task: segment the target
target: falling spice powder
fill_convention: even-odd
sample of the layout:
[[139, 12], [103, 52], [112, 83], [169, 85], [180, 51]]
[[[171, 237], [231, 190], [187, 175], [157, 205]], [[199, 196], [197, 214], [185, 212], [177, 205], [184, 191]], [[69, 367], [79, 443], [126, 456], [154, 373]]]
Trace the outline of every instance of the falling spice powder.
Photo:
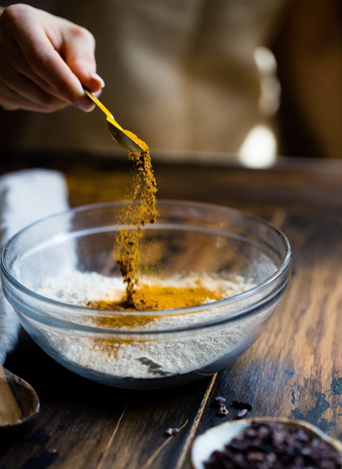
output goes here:
[[[137, 269], [140, 261], [140, 242], [143, 236], [143, 232], [142, 228], [148, 223], [153, 223], [157, 220], [158, 213], [156, 209], [156, 196], [157, 188], [148, 147], [144, 142], [138, 141], [147, 151], [137, 153], [133, 152], [129, 152], [129, 159], [134, 161], [136, 171], [133, 178], [132, 185], [132, 198], [130, 202], [122, 208], [119, 220], [121, 226], [116, 237], [116, 247], [114, 251], [114, 256], [126, 286], [126, 297], [121, 303], [117, 305], [119, 309], [137, 309], [135, 301], [136, 288], [139, 282]], [[116, 309], [115, 304], [111, 304], [111, 308], [107, 307], [103, 309]]]
[[[113, 256], [122, 276], [109, 277], [95, 272], [81, 272], [77, 270], [67, 270], [54, 277], [46, 278], [42, 283], [38, 293], [44, 296], [66, 304], [87, 307], [105, 311], [81, 315], [77, 319], [86, 327], [99, 327], [116, 332], [105, 340], [87, 335], [71, 335], [46, 329], [44, 333], [50, 348], [74, 369], [74, 365], [114, 377], [125, 385], [127, 379], [151, 379], [190, 373], [203, 367], [205, 375], [217, 371], [217, 362], [230, 359], [249, 337], [251, 329], [260, 318], [253, 318], [212, 331], [187, 335], [167, 333], [176, 329], [198, 328], [210, 321], [214, 321], [233, 312], [234, 306], [228, 305], [218, 308], [204, 307], [208, 304], [241, 293], [255, 286], [237, 274], [229, 277], [201, 274], [173, 275], [167, 278], [157, 275], [155, 269], [144, 276], [140, 270], [144, 226], [155, 222], [158, 216], [156, 208], [156, 195], [157, 189], [148, 146], [134, 137], [145, 151], [129, 153], [129, 159], [133, 161], [135, 170], [132, 180], [129, 200], [124, 206], [119, 216]], [[157, 331], [167, 334], [169, 338], [164, 340], [149, 340], [149, 334]], [[190, 307], [204, 305], [197, 311], [177, 315], [177, 309]], [[107, 314], [108, 309], [114, 312]]]
[[[200, 282], [194, 287], [167, 287], [159, 285], [148, 285], [139, 283], [140, 248], [143, 235], [143, 227], [149, 223], [155, 223], [158, 216], [156, 205], [156, 197], [157, 187], [148, 146], [131, 133], [134, 138], [145, 151], [139, 152], [129, 152], [129, 158], [134, 164], [135, 171], [130, 190], [130, 201], [122, 209], [119, 215], [118, 232], [115, 239], [116, 243], [113, 254], [126, 287], [125, 295], [117, 301], [100, 300], [87, 302], [87, 306], [91, 308], [118, 311], [132, 310], [141, 311], [153, 311], [189, 307], [202, 304], [209, 299], [215, 301], [222, 299], [223, 295], [216, 291], [211, 291], [203, 287]], [[144, 320], [136, 316], [129, 319], [132, 326]]]

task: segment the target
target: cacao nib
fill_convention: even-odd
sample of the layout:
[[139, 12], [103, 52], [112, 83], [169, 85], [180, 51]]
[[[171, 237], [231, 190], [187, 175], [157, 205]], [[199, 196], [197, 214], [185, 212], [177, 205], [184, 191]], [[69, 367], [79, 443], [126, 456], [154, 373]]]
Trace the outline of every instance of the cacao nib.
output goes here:
[[253, 405], [249, 403], [237, 400], [233, 400], [231, 405], [235, 408], [238, 409], [242, 409], [240, 410], [246, 409], [249, 411], [251, 411], [253, 409]]
[[267, 422], [252, 422], [242, 435], [232, 439], [230, 443], [226, 445], [222, 451], [214, 451], [204, 465], [205, 469], [286, 469], [316, 468], [325, 469], [341, 469], [342, 460], [341, 456], [332, 446], [316, 437], [306, 429], [296, 425], [286, 430], [281, 423]]

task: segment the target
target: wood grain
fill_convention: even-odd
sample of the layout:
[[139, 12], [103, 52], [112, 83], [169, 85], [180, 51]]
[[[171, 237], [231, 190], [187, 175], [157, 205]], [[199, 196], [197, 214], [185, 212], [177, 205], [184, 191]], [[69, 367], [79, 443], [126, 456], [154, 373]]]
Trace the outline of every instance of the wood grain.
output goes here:
[[11, 385], [8, 379], [8, 376], [6, 372], [6, 369], [0, 366], [0, 390], [1, 388], [0, 397], [0, 426], [7, 425], [15, 424], [16, 422], [20, 422], [23, 417], [23, 412], [20, 405], [17, 400], [11, 388]]
[[[342, 307], [342, 166], [341, 162], [284, 161], [276, 167], [262, 172], [235, 167], [204, 167], [156, 164], [155, 168], [160, 198], [201, 201], [238, 208], [259, 215], [280, 227], [289, 238], [293, 249], [293, 277], [290, 287], [266, 331], [256, 343], [230, 367], [213, 377], [184, 387], [161, 391], [145, 392], [124, 391], [95, 384], [74, 375], [51, 360], [32, 343], [25, 350], [19, 349], [8, 360], [8, 367], [37, 388], [42, 404], [41, 412], [37, 420], [23, 436], [8, 444], [0, 441], [0, 469], [10, 468], [63, 469], [149, 468], [178, 469], [189, 468], [188, 451], [194, 436], [213, 426], [236, 417], [233, 408], [227, 418], [219, 417], [211, 399], [220, 394], [229, 401], [235, 399], [246, 400], [255, 404], [250, 416], [277, 416], [302, 419], [317, 425], [329, 434], [342, 440], [342, 359], [341, 352], [342, 322], [340, 318]], [[65, 170], [69, 185], [71, 206], [120, 199], [129, 175], [129, 166], [109, 160], [74, 158], [73, 163], [49, 159], [44, 166]], [[164, 433], [167, 427], [181, 427], [188, 420], [186, 425], [178, 435], [168, 440]], [[27, 167], [34, 164], [32, 158], [27, 161]]]
[[40, 405], [39, 400], [37, 395], [30, 385], [17, 376], [7, 370], [7, 369], [0, 365], [0, 429], [4, 430], [10, 427], [21, 424], [34, 417], [39, 410]]

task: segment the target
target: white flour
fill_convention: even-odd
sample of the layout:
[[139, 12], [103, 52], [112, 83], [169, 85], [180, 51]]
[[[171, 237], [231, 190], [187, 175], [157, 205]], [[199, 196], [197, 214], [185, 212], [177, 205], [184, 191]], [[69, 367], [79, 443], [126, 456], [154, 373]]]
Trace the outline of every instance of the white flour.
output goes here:
[[[115, 336], [109, 341], [56, 332], [46, 331], [45, 335], [51, 347], [70, 361], [83, 367], [119, 377], [136, 378], [153, 378], [186, 373], [205, 367], [241, 346], [258, 319], [253, 318], [236, 324], [221, 326], [221, 330], [213, 330], [202, 332], [190, 331], [186, 336], [171, 332], [158, 339], [138, 340], [131, 338], [123, 342], [124, 337]], [[83, 273], [75, 271], [53, 278], [49, 278], [44, 281], [38, 294], [70, 305], [85, 305], [88, 301], [120, 299], [124, 290], [122, 279], [106, 277], [96, 273]], [[184, 315], [167, 315], [154, 319], [142, 325], [134, 326], [134, 331], [145, 331], [166, 330], [203, 323], [230, 313], [232, 308], [228, 306]], [[249, 289], [254, 285], [246, 283], [242, 276], [237, 276], [229, 280], [206, 277], [201, 277], [202, 286], [214, 290], [218, 288], [225, 292], [225, 297], [230, 297]], [[161, 283], [166, 286], [195, 286], [198, 277], [190, 276], [185, 279], [175, 277]], [[131, 330], [126, 327], [121, 327], [121, 330]]]

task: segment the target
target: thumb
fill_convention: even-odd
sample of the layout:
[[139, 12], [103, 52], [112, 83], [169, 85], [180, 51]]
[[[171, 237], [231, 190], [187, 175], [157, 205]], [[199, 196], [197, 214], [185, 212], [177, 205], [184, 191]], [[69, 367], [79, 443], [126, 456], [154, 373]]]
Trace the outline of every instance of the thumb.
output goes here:
[[95, 48], [95, 40], [92, 34], [86, 29], [76, 25], [73, 25], [64, 32], [64, 43], [63, 50], [65, 61], [74, 74], [75, 74], [85, 88], [93, 92], [97, 92], [104, 87], [104, 82], [100, 76], [96, 73]]

